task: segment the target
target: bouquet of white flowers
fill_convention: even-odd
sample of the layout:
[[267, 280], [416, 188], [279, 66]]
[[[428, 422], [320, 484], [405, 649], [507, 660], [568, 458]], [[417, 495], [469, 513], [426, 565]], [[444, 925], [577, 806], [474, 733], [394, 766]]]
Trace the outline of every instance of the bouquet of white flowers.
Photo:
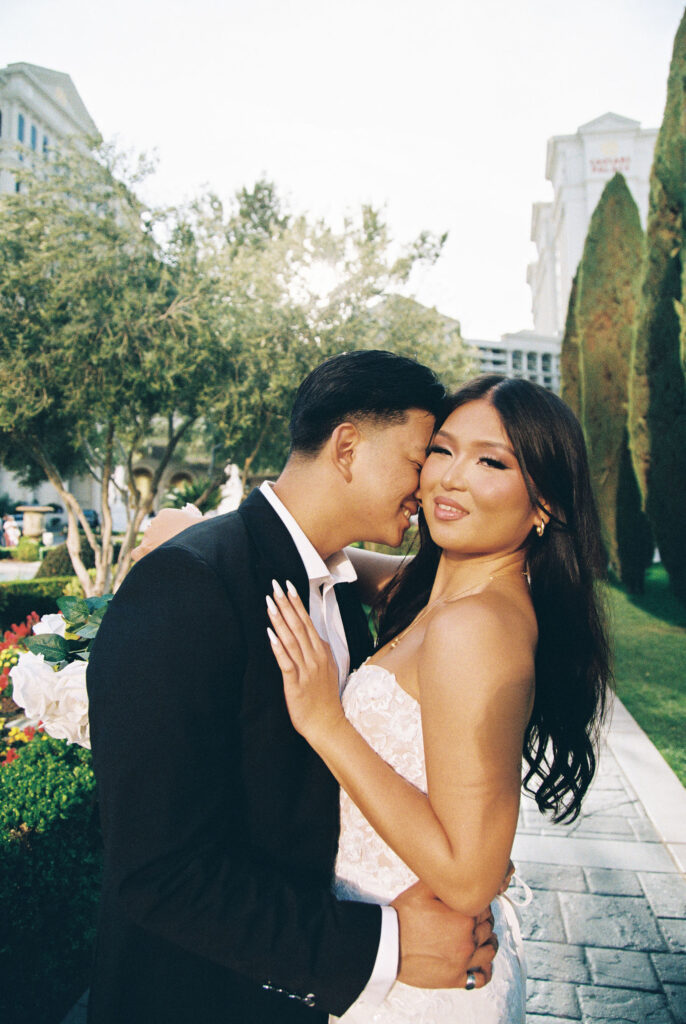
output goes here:
[[84, 599], [65, 597], [57, 602], [61, 614], [44, 615], [33, 627], [33, 635], [22, 641], [28, 650], [20, 654], [18, 662], [10, 672], [15, 703], [23, 707], [28, 718], [40, 721], [48, 735], [90, 748], [86, 670], [91, 645], [112, 595], [107, 596]]

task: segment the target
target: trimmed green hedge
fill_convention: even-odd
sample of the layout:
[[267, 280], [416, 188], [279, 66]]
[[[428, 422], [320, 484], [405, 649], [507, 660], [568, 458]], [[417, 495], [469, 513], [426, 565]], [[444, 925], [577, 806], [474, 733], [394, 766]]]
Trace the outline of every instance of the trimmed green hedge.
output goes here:
[[57, 612], [56, 601], [78, 583], [73, 575], [41, 579], [21, 580], [0, 582], [0, 622], [2, 630], [8, 628], [10, 624], [22, 622], [33, 610], [40, 615]]
[[[73, 575], [74, 572], [66, 542], [52, 548], [47, 551], [34, 579], [59, 576]], [[80, 555], [86, 569], [93, 569], [95, 565], [95, 559], [93, 550], [83, 536], [80, 543]]]
[[0, 956], [3, 983], [0, 987], [0, 1020], [12, 1024], [58, 1024], [89, 983], [101, 871], [101, 842], [95, 803], [95, 782], [91, 766], [90, 751], [49, 738], [32, 740], [13, 763], [0, 767]]

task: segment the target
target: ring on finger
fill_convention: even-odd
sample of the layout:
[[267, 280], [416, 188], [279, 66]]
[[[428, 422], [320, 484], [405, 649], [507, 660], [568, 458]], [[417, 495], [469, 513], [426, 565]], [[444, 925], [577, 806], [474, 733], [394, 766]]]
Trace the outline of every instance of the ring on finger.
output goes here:
[[476, 988], [476, 972], [473, 970], [468, 970], [467, 973], [466, 990], [470, 991]]

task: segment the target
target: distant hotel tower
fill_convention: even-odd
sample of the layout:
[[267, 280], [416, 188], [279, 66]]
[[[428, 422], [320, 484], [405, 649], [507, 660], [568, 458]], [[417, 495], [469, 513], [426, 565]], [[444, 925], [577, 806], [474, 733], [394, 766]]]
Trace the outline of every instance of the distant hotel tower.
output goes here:
[[657, 129], [642, 129], [639, 122], [612, 113], [608, 113], [580, 127], [574, 135], [554, 136], [547, 143], [546, 177], [553, 185], [553, 201], [533, 203], [531, 237], [536, 246], [538, 259], [527, 268], [527, 281], [531, 289], [534, 329], [505, 334], [499, 341], [468, 340], [468, 344], [475, 347], [481, 372], [498, 372], [535, 381], [556, 392], [560, 386], [560, 350], [572, 281], [580, 261], [591, 217], [606, 183], [617, 171], [623, 174], [637, 204], [643, 226], [646, 222], [650, 174]]
[[657, 129], [642, 129], [639, 122], [612, 113], [608, 113], [580, 127], [574, 135], [554, 136], [547, 143], [546, 178], [552, 183], [554, 196], [552, 202], [538, 202], [533, 204], [531, 238], [537, 248], [538, 260], [528, 266], [527, 281], [531, 288], [534, 331], [544, 335], [561, 335], [564, 330], [571, 284], [581, 258], [590, 220], [605, 185], [616, 172], [622, 173], [637, 204], [643, 227], [646, 223], [650, 174]]

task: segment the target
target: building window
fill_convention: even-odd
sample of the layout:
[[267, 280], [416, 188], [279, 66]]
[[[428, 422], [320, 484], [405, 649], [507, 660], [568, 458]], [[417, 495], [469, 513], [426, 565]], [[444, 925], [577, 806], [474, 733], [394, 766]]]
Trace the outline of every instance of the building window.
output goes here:
[[17, 180], [15, 183], [15, 193], [19, 193], [20, 191], [20, 184]]
[[30, 136], [30, 143], [32, 151], [36, 151], [37, 147], [37, 130], [35, 125], [31, 125]]
[[18, 122], [17, 133], [18, 141], [22, 143], [24, 142], [25, 132], [25, 120], [23, 114], [18, 114]]
[[534, 352], [528, 352], [527, 355], [527, 370], [530, 372], [535, 372], [537, 368], [537, 354]]
[[544, 353], [542, 356], [542, 369], [544, 373], [551, 373], [551, 362], [552, 358], [550, 353]]
[[512, 366], [514, 371], [521, 371], [522, 367], [522, 351], [513, 351], [512, 356]]
[[48, 137], [45, 135], [43, 135], [42, 144], [42, 150], [43, 156], [48, 156], [49, 142]]

